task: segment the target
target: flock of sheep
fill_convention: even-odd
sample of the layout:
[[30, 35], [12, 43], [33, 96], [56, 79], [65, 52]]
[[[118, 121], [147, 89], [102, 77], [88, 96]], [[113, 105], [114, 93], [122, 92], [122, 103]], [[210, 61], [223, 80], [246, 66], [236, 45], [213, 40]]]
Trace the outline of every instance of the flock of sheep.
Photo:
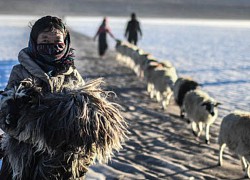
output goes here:
[[[209, 127], [215, 121], [218, 116], [218, 106], [220, 103], [218, 102], [202, 89], [199, 83], [190, 78], [178, 77], [175, 67], [168, 61], [159, 61], [150, 54], [145, 52], [136, 46], [129, 43], [118, 40], [116, 45], [117, 55], [117, 60], [123, 63], [134, 71], [138, 77], [146, 81], [147, 85], [147, 90], [151, 98], [154, 98], [162, 104], [163, 109], [166, 109], [170, 102], [170, 99], [173, 94], [176, 103], [180, 108], [181, 112], [180, 115], [183, 119], [185, 117], [191, 122], [193, 134], [199, 138], [204, 128], [205, 128], [205, 142], [209, 145]], [[219, 165], [222, 165], [222, 159], [223, 151], [226, 146], [233, 152], [239, 156], [241, 160], [243, 169], [248, 177], [250, 177], [250, 112], [235, 111], [224, 117], [221, 124], [219, 136], [220, 153], [219, 154]]]

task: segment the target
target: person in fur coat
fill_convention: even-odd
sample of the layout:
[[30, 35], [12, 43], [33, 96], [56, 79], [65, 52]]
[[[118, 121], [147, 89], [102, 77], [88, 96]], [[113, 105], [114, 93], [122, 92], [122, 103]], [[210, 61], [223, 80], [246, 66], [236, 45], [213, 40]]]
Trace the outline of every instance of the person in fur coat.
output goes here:
[[1, 141], [1, 147], [3, 151], [3, 163], [0, 175], [0, 179], [4, 179], [8, 180], [13, 179], [23, 180], [30, 179], [47, 179], [51, 180], [72, 179], [82, 179], [87, 171], [89, 166], [96, 161], [105, 162], [110, 159], [113, 154], [113, 150], [119, 150], [126, 137], [127, 129], [127, 125], [120, 113], [118, 105], [107, 100], [108, 92], [103, 91], [100, 87], [103, 79], [99, 79], [86, 83], [77, 70], [74, 65], [74, 51], [70, 46], [70, 35], [68, 31], [60, 18], [49, 16], [45, 16], [36, 21], [31, 30], [28, 47], [20, 51], [18, 58], [20, 64], [13, 67], [8, 83], [2, 95], [0, 103], [0, 126], [5, 133]]

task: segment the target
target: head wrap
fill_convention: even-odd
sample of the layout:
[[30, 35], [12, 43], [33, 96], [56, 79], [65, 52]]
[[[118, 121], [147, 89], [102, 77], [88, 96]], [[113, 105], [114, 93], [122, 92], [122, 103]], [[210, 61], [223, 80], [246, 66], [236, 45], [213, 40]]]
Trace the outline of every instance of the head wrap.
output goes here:
[[[62, 71], [66, 71], [70, 66], [74, 66], [74, 51], [75, 50], [70, 47], [70, 35], [63, 23], [62, 20], [56, 17], [49, 16], [45, 16], [36, 21], [32, 28], [30, 35], [30, 37], [28, 47], [28, 52], [29, 54], [44, 71], [48, 74], [52, 76]], [[64, 39], [65, 47], [60, 53], [60, 59], [53, 59], [48, 56], [45, 56], [41, 54], [37, 51], [37, 40], [38, 36], [41, 32], [52, 31], [55, 29], [57, 29], [61, 31], [64, 35]]]

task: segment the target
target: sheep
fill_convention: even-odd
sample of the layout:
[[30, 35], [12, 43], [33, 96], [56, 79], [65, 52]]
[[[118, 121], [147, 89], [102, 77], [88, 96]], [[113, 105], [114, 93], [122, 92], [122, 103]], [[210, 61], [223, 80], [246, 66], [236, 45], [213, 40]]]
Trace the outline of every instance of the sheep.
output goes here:
[[135, 65], [136, 63], [135, 70], [135, 71], [138, 77], [141, 77], [142, 70], [142, 66], [147, 63], [148, 57], [152, 55], [144, 51], [140, 50], [138, 54], [138, 56], [135, 60]]
[[[137, 69], [137, 74], [140, 79], [143, 80], [143, 79], [146, 80], [145, 77], [145, 71], [147, 71], [148, 67], [153, 65], [151, 64], [157, 62], [158, 65], [160, 63], [156, 61], [158, 60], [152, 55], [152, 54], [144, 52], [144, 53], [140, 55], [138, 62]], [[154, 64], [153, 66], [155, 66]]]
[[192, 90], [187, 93], [184, 98], [183, 103], [183, 108], [186, 113], [187, 118], [193, 123], [191, 123], [192, 127], [192, 130], [195, 136], [199, 138], [201, 134], [203, 129], [203, 124], [206, 128], [206, 136], [205, 134], [206, 139], [205, 140], [206, 144], [210, 144], [209, 137], [209, 128], [211, 124], [215, 121], [218, 115], [218, 110], [217, 106], [221, 104], [222, 103], [217, 102], [205, 92], [199, 89], [195, 89], [197, 90]]
[[184, 97], [187, 92], [191, 90], [195, 90], [196, 88], [200, 87], [200, 84], [192, 79], [190, 78], [179, 77], [175, 83], [174, 86], [173, 90], [174, 94], [174, 99], [176, 103], [180, 108], [181, 112], [180, 113], [180, 117], [183, 118], [184, 118], [184, 114], [182, 106]]
[[126, 58], [124, 54], [124, 53], [126, 50], [127, 46], [128, 46], [126, 42], [119, 40], [117, 40], [116, 43], [116, 49], [118, 53], [117, 52], [117, 56], [116, 59], [122, 62], [126, 62]]
[[116, 49], [118, 53], [117, 58], [117, 60], [119, 60], [124, 63], [125, 63], [125, 65], [131, 68], [135, 67], [134, 66], [134, 62], [132, 58], [133, 57], [133, 53], [135, 53], [138, 48], [138, 47], [125, 41], [123, 41], [117, 40], [116, 43]]
[[171, 97], [173, 93], [173, 86], [175, 82], [176, 78], [175, 77], [176, 74], [166, 74], [168, 75], [164, 75], [158, 79], [160, 80], [156, 82], [154, 86], [157, 91], [158, 91], [157, 94], [158, 101], [161, 101], [162, 107], [165, 111], [166, 110], [170, 102]]
[[100, 88], [100, 84], [104, 81], [100, 78], [89, 82], [80, 87], [71, 87], [61, 92], [51, 93], [42, 93], [36, 85], [31, 81], [22, 82], [18, 87], [6, 91], [2, 93], [0, 105], [0, 128], [6, 132], [2, 142], [2, 146], [5, 150], [8, 163], [13, 172], [13, 179], [63, 179], [66, 177], [76, 179], [81, 176], [87, 171], [89, 165], [93, 164], [96, 160], [100, 162], [107, 162], [113, 154], [113, 150], [118, 151], [127, 137], [127, 125], [125, 120], [121, 114], [119, 105], [106, 100], [109, 96], [109, 92], [104, 91]]
[[233, 152], [237, 154], [241, 160], [242, 168], [248, 178], [250, 178], [250, 168], [249, 164], [250, 160], [250, 150], [249, 152], [250, 146], [250, 112], [236, 111], [229, 114], [223, 118], [220, 128], [219, 137], [218, 139], [220, 148], [219, 155], [218, 163], [221, 167], [223, 164], [223, 150], [224, 150], [226, 146]]
[[150, 97], [153, 98], [155, 97], [157, 101], [162, 103], [163, 110], [164, 109], [166, 109], [169, 103], [171, 95], [172, 95], [173, 91], [172, 91], [175, 80], [176, 82], [177, 76], [176, 71], [175, 69], [169, 61], [164, 62], [150, 61], [147, 68], [145, 72], [145, 77], [147, 78], [148, 88], [148, 92], [150, 93]]
[[146, 81], [147, 85], [147, 91], [150, 95], [150, 93], [153, 89], [152, 78], [152, 73], [159, 65], [160, 67], [160, 63], [155, 59], [147, 59], [146, 62], [145, 66], [143, 68], [142, 74], [143, 74], [142, 76], [145, 81]]
[[157, 101], [162, 103], [162, 106], [164, 110], [167, 109], [168, 104], [169, 106], [170, 99], [173, 93], [173, 87], [175, 82], [177, 78], [177, 74], [175, 69], [172, 65], [172, 67], [166, 67], [161, 70], [157, 70], [157, 68], [153, 73], [153, 85], [154, 89], [153, 91], [156, 96], [156, 99]]

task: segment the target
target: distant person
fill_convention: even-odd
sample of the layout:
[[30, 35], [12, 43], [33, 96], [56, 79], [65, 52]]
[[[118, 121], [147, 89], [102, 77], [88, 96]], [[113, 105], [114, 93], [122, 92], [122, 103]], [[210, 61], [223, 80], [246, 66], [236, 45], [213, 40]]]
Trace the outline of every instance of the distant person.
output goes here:
[[100, 26], [97, 31], [96, 35], [94, 37], [94, 41], [98, 35], [98, 49], [99, 55], [102, 59], [106, 52], [107, 48], [108, 50], [107, 36], [107, 32], [114, 40], [115, 38], [110, 29], [107, 22], [107, 19], [106, 16], [103, 20], [102, 24]]
[[137, 14], [133, 13], [131, 15], [131, 20], [128, 22], [125, 33], [125, 36], [129, 42], [135, 45], [137, 45], [138, 37], [138, 33], [139, 31], [141, 38], [142, 36], [142, 32], [141, 30], [139, 21], [136, 19], [136, 15]]

